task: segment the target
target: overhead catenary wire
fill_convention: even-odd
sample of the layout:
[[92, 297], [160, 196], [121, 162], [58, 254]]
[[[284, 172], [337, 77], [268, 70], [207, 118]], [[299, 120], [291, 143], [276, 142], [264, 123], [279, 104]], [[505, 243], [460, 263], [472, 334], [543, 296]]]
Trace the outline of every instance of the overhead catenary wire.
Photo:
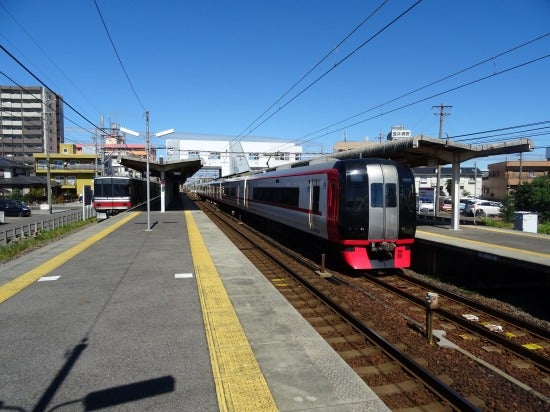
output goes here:
[[399, 100], [425, 89], [447, 80], [472, 69], [478, 67], [499, 57], [501, 57], [526, 46], [541, 40], [550, 35], [550, 33], [546, 33], [495, 55], [489, 57], [479, 62], [459, 70], [453, 73], [431, 82], [399, 96], [386, 101], [354, 115], [348, 117], [344, 119], [302, 136], [302, 138], [308, 137], [358, 117], [362, 115]]
[[419, 99], [415, 101], [395, 108], [365, 119], [349, 124], [347, 124], [339, 128], [331, 130], [319, 135], [306, 140], [297, 139], [297, 142], [305, 143], [336, 132], [342, 131], [346, 129], [386, 115], [432, 99], [463, 88], [500, 75], [543, 60], [549, 58], [550, 54], [545, 55], [525, 62], [491, 74], [462, 84], [435, 94]]
[[381, 29], [337, 62], [329, 69], [327, 70], [306, 86], [261, 122], [250, 130], [244, 135], [238, 137], [245, 137], [249, 135], [258, 128], [269, 120], [304, 93], [330, 73], [351, 57], [358, 51], [365, 46], [395, 23], [409, 12], [423, 0], [417, 0], [416, 2], [388, 23]]
[[[0, 48], [15, 62], [24, 70], [29, 74], [36, 80], [44, 87], [49, 90], [52, 90], [48, 85], [37, 76], [29, 69], [18, 59], [1, 44], [0, 43]], [[104, 129], [98, 126], [81, 113], [68, 102], [61, 96], [56, 93], [56, 96], [67, 106], [74, 112], [93, 127], [103, 131]], [[16, 84], [10, 77], [3, 73], [2, 74]]]
[[358, 30], [390, 0], [385, 0], [380, 4], [366, 17], [334, 47], [327, 53], [293, 84], [276, 100], [266, 109], [259, 115], [245, 128], [233, 139], [236, 140], [245, 134], [247, 130], [251, 128], [255, 123], [267, 113], [293, 90], [328, 58], [332, 54]]
[[122, 61], [106, 24], [100, 9], [96, 1], [97, 0], [93, 0], [108, 37], [121, 67], [130, 86], [137, 100], [145, 112], [147, 110], [143, 104], [137, 93]]
[[[536, 126], [550, 123], [550, 120], [545, 120], [547, 121], [543, 121], [532, 123], [521, 125], [505, 127], [506, 128], [493, 129], [485, 131], [476, 132], [458, 135], [452, 136], [449, 137], [457, 141], [457, 138], [466, 137], [482, 134], [490, 133], [508, 130], [526, 127]], [[549, 127], [543, 127], [545, 128], [531, 129], [532, 130], [536, 130], [548, 128]], [[469, 140], [467, 139], [458, 139], [458, 141], [463, 140]]]
[[[6, 8], [1, 2], [0, 6], [4, 11], [17, 25], [34, 44], [40, 51], [58, 71], [62, 74], [64, 78], [68, 80], [72, 85], [88, 102], [97, 112], [101, 112], [90, 100], [74, 82], [67, 75], [59, 66], [54, 59], [53, 60], [31, 35], [19, 22]], [[16, 48], [14, 48], [28, 60], [30, 61], [21, 51]], [[6, 39], [10, 44], [9, 40]]]

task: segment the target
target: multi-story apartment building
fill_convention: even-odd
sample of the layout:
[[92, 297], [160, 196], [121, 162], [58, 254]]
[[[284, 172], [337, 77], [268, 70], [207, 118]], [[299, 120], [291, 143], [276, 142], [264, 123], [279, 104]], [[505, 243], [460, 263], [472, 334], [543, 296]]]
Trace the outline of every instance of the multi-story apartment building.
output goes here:
[[26, 87], [10, 86], [0, 86], [0, 157], [4, 157], [30, 166], [34, 165], [33, 153], [45, 153], [48, 149], [50, 153], [58, 152], [59, 146], [64, 140], [63, 100], [55, 93], [43, 87], [31, 86]]
[[491, 164], [488, 165], [488, 173], [487, 178], [483, 180], [482, 194], [484, 198], [497, 200], [501, 201], [507, 195], [514, 191], [517, 186], [523, 183], [529, 183], [536, 177], [550, 174], [550, 160], [544, 161], [508, 161]]

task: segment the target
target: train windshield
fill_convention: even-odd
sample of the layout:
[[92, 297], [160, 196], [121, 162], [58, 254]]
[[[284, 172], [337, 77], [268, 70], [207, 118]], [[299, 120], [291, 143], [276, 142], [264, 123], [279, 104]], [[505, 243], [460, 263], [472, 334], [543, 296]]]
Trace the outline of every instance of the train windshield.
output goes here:
[[[343, 236], [352, 239], [357, 239], [366, 238], [368, 231], [369, 203], [369, 198], [368, 177], [366, 173], [366, 169], [353, 169], [346, 172], [346, 180], [344, 197], [343, 226]], [[378, 196], [373, 196], [373, 201], [378, 203]]]
[[106, 179], [96, 180], [94, 186], [94, 195], [97, 197], [121, 197], [130, 195], [130, 186], [127, 179], [118, 179], [114, 178], [112, 179]]
[[347, 170], [345, 192], [343, 222], [343, 236], [350, 239], [384, 239], [397, 237], [398, 218], [398, 196], [397, 173], [393, 166], [372, 164], [368, 164], [366, 168], [359, 167]]

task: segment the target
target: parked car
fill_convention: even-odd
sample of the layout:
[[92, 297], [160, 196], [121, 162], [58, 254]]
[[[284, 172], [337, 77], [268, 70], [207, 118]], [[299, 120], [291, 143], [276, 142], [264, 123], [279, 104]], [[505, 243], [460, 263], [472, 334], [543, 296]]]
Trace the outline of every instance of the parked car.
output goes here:
[[446, 198], [440, 200], [440, 211], [443, 211], [448, 212], [452, 210], [452, 199], [448, 198]]
[[0, 198], [0, 211], [3, 211], [5, 216], [24, 217], [31, 216], [31, 211], [29, 207], [23, 202], [19, 200], [10, 199], [6, 199]]
[[468, 216], [486, 216], [500, 216], [502, 204], [499, 202], [483, 200], [475, 199], [477, 200], [470, 200], [466, 205], [464, 209], [464, 214]]
[[418, 212], [421, 213], [433, 213], [434, 209], [434, 205], [432, 202], [426, 201], [419, 201], [418, 204]]
[[465, 198], [460, 198], [459, 201], [459, 206], [460, 212], [461, 214], [465, 214], [464, 211], [467, 204], [474, 201], [475, 200], [481, 201], [481, 199], [476, 199], [472, 197], [467, 197]]

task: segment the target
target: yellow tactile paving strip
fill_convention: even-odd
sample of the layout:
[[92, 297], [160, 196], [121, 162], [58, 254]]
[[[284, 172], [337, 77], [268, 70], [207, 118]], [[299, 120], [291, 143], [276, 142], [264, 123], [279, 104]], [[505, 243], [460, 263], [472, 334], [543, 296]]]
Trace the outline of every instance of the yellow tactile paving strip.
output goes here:
[[33, 269], [4, 284], [0, 286], [0, 304], [10, 298], [35, 282], [42, 277], [45, 276], [83, 251], [115, 230], [137, 216], [139, 212], [132, 212], [122, 219], [105, 229], [81, 242], [64, 252], [54, 257]]
[[207, 337], [218, 401], [220, 411], [278, 411], [274, 400], [229, 298], [219, 275], [196, 224], [191, 211], [185, 212], [189, 238]]

